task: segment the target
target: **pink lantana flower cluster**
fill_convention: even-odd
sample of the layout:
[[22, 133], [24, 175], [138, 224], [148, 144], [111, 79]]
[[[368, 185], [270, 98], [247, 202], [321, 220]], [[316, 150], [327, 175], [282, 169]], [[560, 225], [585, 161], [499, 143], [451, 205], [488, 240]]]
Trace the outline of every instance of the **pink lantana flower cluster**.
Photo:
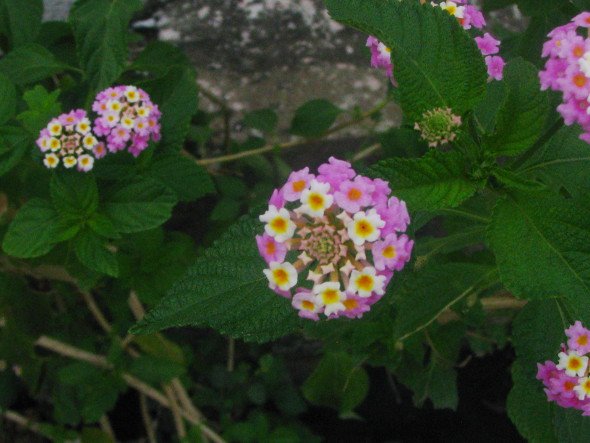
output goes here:
[[41, 130], [39, 137], [36, 142], [37, 145], [44, 154], [44, 164], [47, 168], [54, 169], [61, 163], [65, 168], [69, 169], [76, 166], [79, 171], [87, 172], [93, 168], [95, 158], [105, 149], [104, 144], [99, 141], [93, 131], [85, 110], [77, 109], [51, 120], [45, 128]]
[[583, 128], [584, 133], [579, 137], [590, 144], [590, 38], [577, 34], [581, 27], [586, 35], [590, 27], [590, 12], [583, 12], [572, 19], [570, 23], [553, 29], [548, 35], [549, 39], [543, 46], [542, 56], [548, 58], [544, 69], [539, 74], [541, 89], [559, 91], [563, 94], [563, 102], [556, 108], [562, 116], [566, 125], [577, 123]]
[[109, 152], [116, 152], [127, 148], [130, 153], [137, 157], [148, 145], [150, 138], [155, 141], [160, 140], [160, 125], [159, 120], [161, 116], [158, 106], [151, 102], [149, 95], [144, 91], [133, 86], [117, 86], [98, 93], [92, 108], [98, 115], [93, 125], [85, 110], [77, 109], [54, 118], [40, 132], [36, 144], [44, 154], [43, 164], [52, 170], [61, 164], [68, 169], [76, 166], [79, 171], [88, 172], [93, 168], [95, 160], [103, 157]]
[[311, 174], [307, 168], [291, 173], [285, 185], [273, 193], [267, 211], [259, 218], [264, 224], [264, 234], [256, 236], [259, 252], [269, 266], [264, 271], [271, 289], [280, 295], [289, 299], [301, 318], [319, 320], [321, 315], [330, 318], [344, 317], [359, 318], [384, 295], [386, 287], [395, 272], [401, 270], [410, 259], [413, 243], [403, 232], [407, 229], [410, 219], [405, 203], [393, 196], [387, 182], [358, 175], [347, 162], [330, 157], [329, 162], [319, 166], [317, 175]]
[[106, 137], [106, 146], [111, 153], [126, 149], [136, 157], [147, 147], [150, 138], [157, 142], [160, 138], [160, 126], [159, 121], [161, 114], [157, 105], [152, 102], [148, 94], [141, 89], [134, 86], [117, 86], [104, 90], [98, 94], [92, 108], [99, 116], [95, 121], [95, 130], [98, 135]]
[[558, 363], [549, 360], [542, 364], [538, 364], [537, 378], [543, 382], [548, 400], [556, 403], [560, 406], [566, 408], [573, 408], [583, 411], [583, 416], [590, 416], [590, 379], [589, 375], [590, 331], [583, 326], [579, 320], [564, 331], [568, 338], [567, 345], [562, 344], [558, 357]]
[[[469, 0], [457, 0], [451, 1], [429, 2], [434, 7], [439, 7], [456, 18], [464, 29], [469, 29], [473, 28], [481, 30], [486, 24], [485, 18], [478, 8], [470, 4]], [[484, 58], [490, 78], [497, 80], [502, 80], [505, 61], [501, 56], [497, 55], [499, 52], [500, 41], [496, 39], [489, 33], [486, 33], [482, 36], [475, 37], [476, 43]], [[367, 40], [366, 46], [370, 48], [371, 54], [371, 66], [375, 68], [383, 69], [394, 85], [397, 85], [393, 74], [393, 65], [391, 59], [390, 49], [376, 38], [371, 35]]]

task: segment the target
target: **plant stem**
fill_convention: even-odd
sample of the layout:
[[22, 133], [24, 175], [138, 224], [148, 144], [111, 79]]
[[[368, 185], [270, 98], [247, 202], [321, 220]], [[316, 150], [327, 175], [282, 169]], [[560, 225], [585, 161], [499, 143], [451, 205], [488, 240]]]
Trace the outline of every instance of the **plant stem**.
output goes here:
[[170, 405], [170, 409], [172, 413], [177, 434], [182, 440], [186, 435], [186, 429], [184, 421], [180, 413], [180, 409], [176, 400], [173, 389], [170, 385], [164, 385], [164, 392], [169, 401]]
[[146, 396], [142, 393], [139, 393], [140, 407], [142, 418], [146, 432], [146, 435], [149, 443], [157, 443], [156, 435], [153, 426], [149, 413]]
[[258, 155], [275, 150], [280, 150], [298, 146], [306, 145], [310, 142], [317, 141], [324, 139], [330, 135], [360, 123], [381, 111], [388, 102], [387, 99], [370, 110], [357, 117], [337, 125], [328, 130], [320, 136], [308, 139], [304, 141], [299, 140], [287, 142], [279, 144], [271, 144], [255, 149], [217, 157], [202, 159], [195, 159], [196, 163], [203, 166], [236, 160], [254, 155]]
[[40, 436], [44, 436], [40, 429], [40, 425], [34, 421], [30, 420], [14, 411], [10, 410], [4, 410], [1, 414], [4, 418]]
[[[493, 311], [509, 309], [521, 309], [528, 301], [518, 299], [507, 293], [504, 292], [500, 294], [480, 299], [484, 311]], [[451, 310], [446, 310], [439, 315], [437, 319], [438, 323], [445, 324], [460, 319], [459, 315]]]

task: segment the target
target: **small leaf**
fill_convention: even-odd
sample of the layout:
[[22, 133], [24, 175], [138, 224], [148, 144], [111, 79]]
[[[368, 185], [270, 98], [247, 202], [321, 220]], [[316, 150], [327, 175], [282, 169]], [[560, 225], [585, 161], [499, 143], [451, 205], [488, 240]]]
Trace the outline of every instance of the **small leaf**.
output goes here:
[[269, 133], [273, 132], [276, 128], [278, 123], [278, 115], [274, 110], [270, 109], [260, 109], [262, 110], [253, 111], [245, 114], [243, 120], [245, 125], [251, 128], [260, 130], [265, 133]]
[[23, 95], [23, 99], [27, 104], [29, 109], [19, 114], [17, 118], [22, 122], [24, 126], [32, 135], [37, 136], [40, 130], [46, 126], [50, 120], [61, 113], [61, 106], [59, 102], [60, 91], [58, 90], [49, 93], [42, 85], [36, 85], [33, 89], [26, 91]]
[[63, 240], [70, 235], [69, 230], [62, 225], [59, 215], [50, 202], [40, 199], [32, 199], [20, 208], [8, 229], [3, 241], [3, 248], [5, 253], [12, 256], [20, 258], [31, 258], [41, 256], [47, 253], [53, 248], [55, 244]]
[[150, 333], [166, 328], [190, 325], [195, 326], [209, 326], [224, 334], [250, 341], [263, 342], [275, 339], [291, 332], [297, 327], [299, 321], [288, 300], [278, 296], [268, 289], [268, 282], [262, 271], [265, 265], [258, 252], [254, 236], [260, 229], [260, 224], [248, 218], [244, 218], [232, 227], [210, 248], [203, 255], [180, 281], [173, 287], [162, 301], [131, 329], [131, 333]]
[[133, 14], [143, 8], [140, 0], [80, 0], [75, 3], [70, 12], [69, 20], [73, 29], [80, 61], [93, 91], [101, 90], [111, 85], [120, 75], [123, 71], [127, 62], [129, 35], [128, 26]]
[[479, 183], [468, 178], [464, 170], [465, 166], [462, 155], [458, 152], [443, 152], [431, 149], [424, 157], [416, 159], [394, 158], [384, 160], [370, 167], [370, 174], [388, 180], [396, 196], [406, 201], [410, 211], [425, 210], [430, 210], [448, 207], [454, 207], [473, 195], [480, 186]]
[[119, 269], [117, 260], [114, 254], [107, 249], [100, 238], [90, 230], [82, 230], [73, 240], [74, 247], [78, 260], [84, 265], [93, 270], [113, 277], [117, 277], [119, 273]]
[[521, 59], [515, 59], [508, 64], [505, 71], [505, 82], [508, 88], [507, 95], [498, 113], [495, 132], [487, 142], [490, 149], [496, 156], [517, 155], [532, 145], [540, 136], [545, 128], [549, 107], [548, 95], [539, 88], [538, 69], [532, 64]]
[[172, 361], [155, 357], [148, 355], [143, 355], [133, 361], [129, 370], [131, 374], [136, 376], [143, 381], [156, 385], [171, 381], [173, 378], [181, 376], [185, 371], [184, 366]]
[[142, 178], [137, 178], [112, 194], [104, 206], [104, 212], [111, 220], [116, 230], [123, 233], [137, 232], [154, 228], [162, 224], [170, 217], [172, 208], [177, 203], [174, 195], [160, 184], [152, 179]]
[[333, 124], [338, 116], [342, 111], [330, 102], [323, 99], [318, 99], [309, 101], [298, 108], [295, 112], [291, 125], [291, 133], [306, 137], [313, 137], [321, 135], [327, 131]]
[[4, 74], [14, 83], [21, 86], [37, 82], [68, 69], [69, 67], [56, 59], [54, 55], [44, 47], [37, 44], [27, 44], [16, 49], [3, 56], [0, 60], [0, 73]]
[[346, 353], [328, 353], [322, 359], [314, 371], [305, 382], [302, 388], [305, 398], [313, 404], [337, 409], [342, 414], [349, 413], [364, 400], [368, 392], [369, 386], [369, 379], [363, 367]]

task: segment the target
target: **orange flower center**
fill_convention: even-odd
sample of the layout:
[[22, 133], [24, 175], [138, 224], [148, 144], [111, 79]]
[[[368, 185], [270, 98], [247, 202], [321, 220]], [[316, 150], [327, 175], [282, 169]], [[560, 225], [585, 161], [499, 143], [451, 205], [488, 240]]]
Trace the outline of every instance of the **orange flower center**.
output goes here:
[[282, 269], [277, 269], [273, 271], [273, 275], [275, 282], [279, 285], [283, 285], [287, 283], [288, 283], [288, 275], [286, 271]]
[[588, 344], [588, 336], [586, 335], [582, 335], [577, 338], [577, 344], [583, 346]]
[[280, 217], [276, 217], [278, 218], [273, 219], [271, 223], [271, 226], [275, 232], [285, 232], [287, 228], [287, 221]]
[[352, 310], [358, 308], [359, 304], [357, 300], [353, 299], [348, 299], [343, 302], [343, 303], [347, 310]]
[[373, 279], [371, 276], [365, 275], [361, 275], [357, 280], [357, 284], [359, 288], [365, 291], [369, 291], [372, 289], [373, 285]]
[[580, 57], [584, 54], [584, 50], [583, 47], [577, 46], [576, 46], [573, 51], [574, 56], [576, 57]]
[[579, 73], [573, 77], [573, 81], [575, 85], [579, 87], [583, 87], [586, 85], [587, 79], [583, 74]]
[[347, 195], [349, 200], [355, 201], [361, 198], [362, 196], [362, 192], [356, 188], [353, 188], [349, 190], [348, 195]]
[[294, 192], [300, 192], [305, 188], [306, 184], [304, 180], [299, 180], [292, 183], [292, 188]]
[[315, 306], [312, 302], [305, 300], [302, 303], [302, 308], [306, 310], [312, 311], [314, 310]]

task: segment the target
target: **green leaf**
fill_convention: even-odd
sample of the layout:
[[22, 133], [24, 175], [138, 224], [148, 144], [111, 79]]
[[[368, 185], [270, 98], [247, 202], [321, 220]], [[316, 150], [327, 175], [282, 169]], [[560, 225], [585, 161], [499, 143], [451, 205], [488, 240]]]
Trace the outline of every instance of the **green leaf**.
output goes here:
[[255, 129], [257, 129], [265, 133], [269, 133], [274, 132], [276, 128], [278, 123], [278, 115], [274, 110], [270, 109], [263, 109], [245, 113], [243, 121], [246, 126]]
[[68, 229], [62, 225], [59, 215], [50, 202], [40, 199], [32, 199], [20, 208], [8, 229], [3, 241], [3, 248], [5, 253], [12, 256], [20, 258], [31, 258], [41, 256], [47, 253], [53, 248], [55, 244], [63, 240], [68, 234]]
[[130, 66], [127, 70], [147, 71], [159, 76], [164, 76], [169, 72], [171, 68], [180, 66], [191, 67], [191, 62], [183, 51], [172, 44], [160, 41], [156, 41], [147, 45]]
[[399, 299], [396, 304], [398, 308], [398, 313], [395, 320], [394, 335], [399, 340], [403, 340], [425, 328], [433, 322], [441, 313], [486, 284], [495, 273], [496, 269], [489, 266], [469, 263], [448, 263], [442, 264], [434, 263], [421, 271], [415, 272], [405, 283], [399, 294]]
[[176, 203], [176, 198], [171, 192], [153, 179], [137, 178], [112, 194], [104, 206], [104, 212], [111, 220], [117, 232], [128, 233], [137, 232], [154, 228], [162, 224], [170, 217], [172, 208]]
[[0, 176], [4, 175], [14, 168], [22, 159], [26, 153], [31, 147], [32, 141], [30, 135], [25, 131], [22, 128], [9, 126], [0, 127]]
[[37, 136], [40, 130], [46, 126], [50, 120], [61, 113], [61, 105], [59, 101], [60, 90], [56, 90], [50, 93], [42, 85], [36, 85], [33, 89], [26, 91], [23, 95], [23, 99], [27, 104], [29, 109], [19, 114], [17, 118], [22, 122], [24, 127], [33, 135]]
[[9, 121], [16, 114], [17, 98], [16, 88], [13, 83], [6, 75], [0, 74], [0, 125], [2, 125]]
[[54, 55], [45, 48], [37, 44], [27, 44], [16, 49], [10, 52], [0, 59], [0, 73], [4, 74], [14, 83], [21, 86], [37, 82], [68, 69], [69, 67], [56, 59]]
[[392, 58], [395, 69], [395, 78], [398, 83], [399, 101], [404, 113], [414, 120], [418, 119], [425, 111], [438, 107], [448, 107], [460, 115], [474, 107], [484, 96], [487, 77], [486, 68], [482, 57], [472, 37], [463, 30], [456, 19], [440, 8], [412, 1], [382, 0], [325, 0], [326, 4], [331, 16], [336, 20], [376, 37], [391, 49]]
[[113, 277], [117, 277], [119, 273], [119, 268], [117, 260], [114, 254], [106, 248], [102, 240], [96, 234], [89, 230], [82, 230], [73, 240], [74, 248], [77, 257], [82, 264], [93, 270]]
[[498, 113], [505, 103], [507, 99], [508, 92], [508, 88], [505, 82], [498, 81], [495, 81], [488, 83], [485, 98], [474, 108], [474, 115], [482, 131], [487, 134], [492, 133], [495, 129]]
[[111, 85], [120, 75], [123, 71], [127, 62], [129, 35], [128, 26], [133, 14], [142, 8], [141, 0], [79, 0], [74, 5], [71, 10], [69, 19], [73, 29], [80, 63], [84, 69], [90, 85], [93, 91], [101, 90]]
[[530, 299], [540, 299], [549, 297], [564, 296], [570, 300], [576, 308], [590, 310], [590, 234], [590, 212], [581, 206], [547, 193], [523, 193], [501, 200], [495, 208], [488, 233], [488, 242], [495, 255], [502, 282], [508, 290], [518, 297]]
[[397, 196], [405, 201], [411, 211], [436, 209], [457, 206], [476, 192], [480, 185], [466, 176], [464, 160], [461, 154], [455, 151], [445, 152], [431, 150], [424, 157], [416, 159], [394, 158], [384, 160], [370, 167], [371, 174], [389, 181]]
[[581, 411], [573, 409], [555, 408], [554, 413], [555, 414], [554, 423], [558, 438], [560, 443], [577, 443], [585, 441], [590, 433], [590, 423], [586, 417], [582, 415]]
[[200, 198], [208, 194], [215, 193], [215, 187], [206, 169], [198, 164], [192, 159], [176, 153], [172, 153], [154, 156], [152, 162], [148, 172], [149, 176], [159, 181], [176, 194], [177, 198], [181, 201], [192, 201]]
[[590, 152], [587, 143], [579, 139], [580, 128], [573, 127], [563, 127], [528, 160], [521, 166], [519, 172], [526, 176], [540, 177], [565, 188], [574, 197], [585, 195], [590, 187]]
[[326, 132], [333, 124], [338, 116], [342, 111], [330, 102], [323, 99], [316, 99], [307, 102], [297, 109], [291, 123], [291, 128], [290, 132], [296, 135], [307, 137], [312, 137], [319, 136]]
[[64, 171], [53, 175], [50, 184], [50, 192], [54, 206], [61, 215], [65, 218], [80, 221], [84, 221], [97, 211], [99, 199], [96, 181], [92, 175], [88, 174], [82, 174], [76, 171]]
[[538, 191], [544, 189], [545, 185], [539, 182], [531, 180], [524, 178], [516, 173], [512, 171], [502, 168], [496, 168], [492, 171], [492, 175], [501, 183], [508, 188], [526, 191]]
[[537, 67], [521, 59], [515, 59], [506, 65], [504, 77], [507, 88], [507, 95], [498, 113], [495, 133], [487, 141], [488, 148], [497, 156], [512, 156], [520, 153], [531, 146], [540, 136], [545, 128], [549, 107], [548, 94], [540, 89]]
[[162, 113], [161, 122], [162, 139], [159, 143], [159, 150], [180, 151], [187, 137], [191, 120], [198, 110], [198, 91], [193, 68], [181, 67], [173, 67], [165, 76], [149, 82], [144, 85], [147, 92], [151, 95], [152, 101], [158, 105]]
[[40, 29], [43, 13], [43, 0], [0, 0], [0, 24], [2, 28], [1, 32], [7, 36], [10, 47], [15, 48], [34, 41]]
[[369, 384], [368, 376], [362, 366], [349, 355], [345, 353], [327, 353], [322, 359], [314, 371], [302, 386], [303, 393], [306, 399], [316, 405], [330, 407], [336, 409], [342, 414], [349, 413], [364, 400], [368, 392]]
[[255, 241], [255, 236], [260, 230], [260, 224], [248, 218], [244, 218], [232, 227], [209, 249], [204, 254], [181, 280], [174, 286], [156, 308], [151, 311], [137, 324], [132, 328], [131, 333], [150, 333], [166, 328], [189, 325], [196, 326], [209, 326], [224, 334], [250, 341], [263, 342], [275, 339], [291, 332], [297, 327], [299, 321], [288, 300], [281, 298], [268, 289], [268, 282], [262, 271], [265, 265], [259, 255]]

